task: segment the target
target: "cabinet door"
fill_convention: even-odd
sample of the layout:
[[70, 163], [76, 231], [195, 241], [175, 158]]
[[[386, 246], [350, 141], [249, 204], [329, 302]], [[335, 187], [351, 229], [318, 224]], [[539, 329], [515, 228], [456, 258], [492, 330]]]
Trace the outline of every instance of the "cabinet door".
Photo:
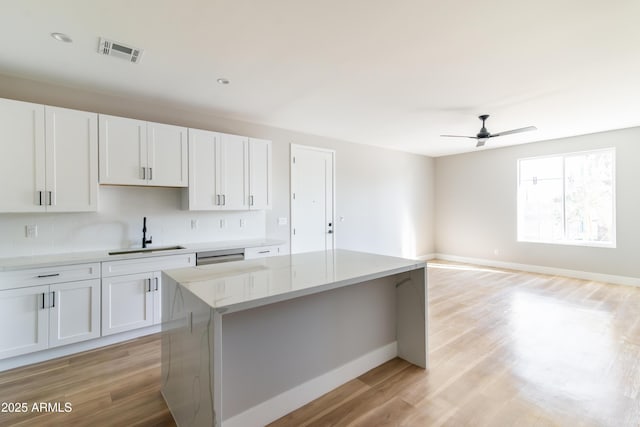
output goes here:
[[146, 185], [148, 176], [146, 122], [137, 120], [99, 114], [99, 138], [100, 184], [136, 185]]
[[248, 210], [248, 141], [246, 137], [226, 134], [220, 134], [219, 149], [219, 161], [217, 164], [219, 172], [219, 179], [218, 192], [222, 198], [222, 209], [227, 210]]
[[46, 209], [44, 205], [45, 179], [45, 149], [44, 126], [44, 106], [42, 105], [4, 99], [0, 99], [0, 183], [0, 212], [42, 212]]
[[271, 209], [272, 205], [272, 152], [271, 141], [249, 138], [249, 209], [254, 210]]
[[50, 286], [49, 337], [49, 348], [73, 343], [99, 337], [100, 333], [100, 279], [56, 284]]
[[142, 273], [129, 275], [111, 277], [102, 279], [102, 335], [107, 335], [153, 325], [153, 307], [154, 303], [153, 294], [150, 290], [153, 279], [153, 273]]
[[216, 165], [218, 160], [217, 145], [219, 134], [214, 132], [193, 129], [189, 129], [188, 133], [189, 141], [188, 147], [189, 157], [189, 172], [188, 205], [189, 210], [216, 210], [220, 208], [220, 199], [219, 195], [216, 191], [217, 181], [217, 169]]
[[45, 113], [46, 131], [45, 135], [46, 147], [46, 208], [48, 212], [68, 212], [97, 211], [98, 163], [98, 143], [97, 114], [86, 112], [46, 106]]
[[0, 359], [11, 357], [36, 351], [46, 349], [48, 345], [49, 310], [46, 306], [45, 296], [48, 295], [49, 286], [37, 286], [33, 287], [0, 291]]
[[188, 171], [187, 167], [188, 163], [187, 152], [187, 129], [182, 127], [149, 122], [147, 125], [148, 149], [148, 184], [156, 186], [181, 187], [187, 187], [188, 183]]

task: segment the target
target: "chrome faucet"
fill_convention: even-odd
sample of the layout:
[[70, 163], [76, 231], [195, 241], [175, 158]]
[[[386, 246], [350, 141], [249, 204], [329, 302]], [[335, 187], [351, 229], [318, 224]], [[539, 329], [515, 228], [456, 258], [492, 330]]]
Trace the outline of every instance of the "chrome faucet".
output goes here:
[[143, 226], [142, 233], [143, 231], [142, 244], [142, 248], [146, 248], [147, 246], [147, 244], [151, 244], [152, 242], [152, 236], [149, 236], [149, 238], [147, 241], [146, 234], [147, 230], [146, 226], [146, 222], [147, 218], [145, 217], [143, 217]]

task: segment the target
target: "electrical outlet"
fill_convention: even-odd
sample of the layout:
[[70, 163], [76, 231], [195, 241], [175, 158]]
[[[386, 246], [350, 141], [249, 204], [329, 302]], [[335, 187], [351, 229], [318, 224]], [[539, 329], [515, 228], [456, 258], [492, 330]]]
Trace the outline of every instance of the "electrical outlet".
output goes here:
[[287, 217], [279, 217], [278, 220], [278, 225], [287, 225], [288, 221], [287, 222]]
[[26, 225], [25, 228], [25, 234], [26, 238], [37, 238], [38, 234], [38, 229], [37, 225], [33, 224], [31, 225]]
[[221, 229], [224, 228], [226, 228], [226, 220], [224, 219], [220, 219], [220, 220], [219, 224]]
[[195, 219], [192, 219], [191, 222], [191, 229], [194, 230], [198, 229], [199, 225], [199, 220]]
[[242, 219], [240, 219], [240, 228], [244, 228], [246, 225], [246, 220]]

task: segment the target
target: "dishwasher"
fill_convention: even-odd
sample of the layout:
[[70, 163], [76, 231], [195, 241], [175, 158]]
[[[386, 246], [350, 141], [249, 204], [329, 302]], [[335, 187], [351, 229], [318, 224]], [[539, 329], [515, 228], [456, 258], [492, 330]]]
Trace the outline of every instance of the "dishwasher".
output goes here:
[[199, 252], [196, 253], [196, 266], [201, 265], [205, 265], [221, 263], [242, 260], [244, 260], [244, 248], [239, 249], [214, 250]]

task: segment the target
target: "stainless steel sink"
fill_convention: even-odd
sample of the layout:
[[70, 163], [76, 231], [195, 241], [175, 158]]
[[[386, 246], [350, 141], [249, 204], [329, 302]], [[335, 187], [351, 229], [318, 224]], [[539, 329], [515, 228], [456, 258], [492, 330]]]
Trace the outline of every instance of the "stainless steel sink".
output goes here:
[[173, 250], [186, 249], [181, 246], [166, 246], [164, 247], [142, 248], [131, 249], [125, 250], [112, 251], [107, 254], [112, 255], [121, 255], [125, 254], [144, 253], [148, 253], [166, 251]]

